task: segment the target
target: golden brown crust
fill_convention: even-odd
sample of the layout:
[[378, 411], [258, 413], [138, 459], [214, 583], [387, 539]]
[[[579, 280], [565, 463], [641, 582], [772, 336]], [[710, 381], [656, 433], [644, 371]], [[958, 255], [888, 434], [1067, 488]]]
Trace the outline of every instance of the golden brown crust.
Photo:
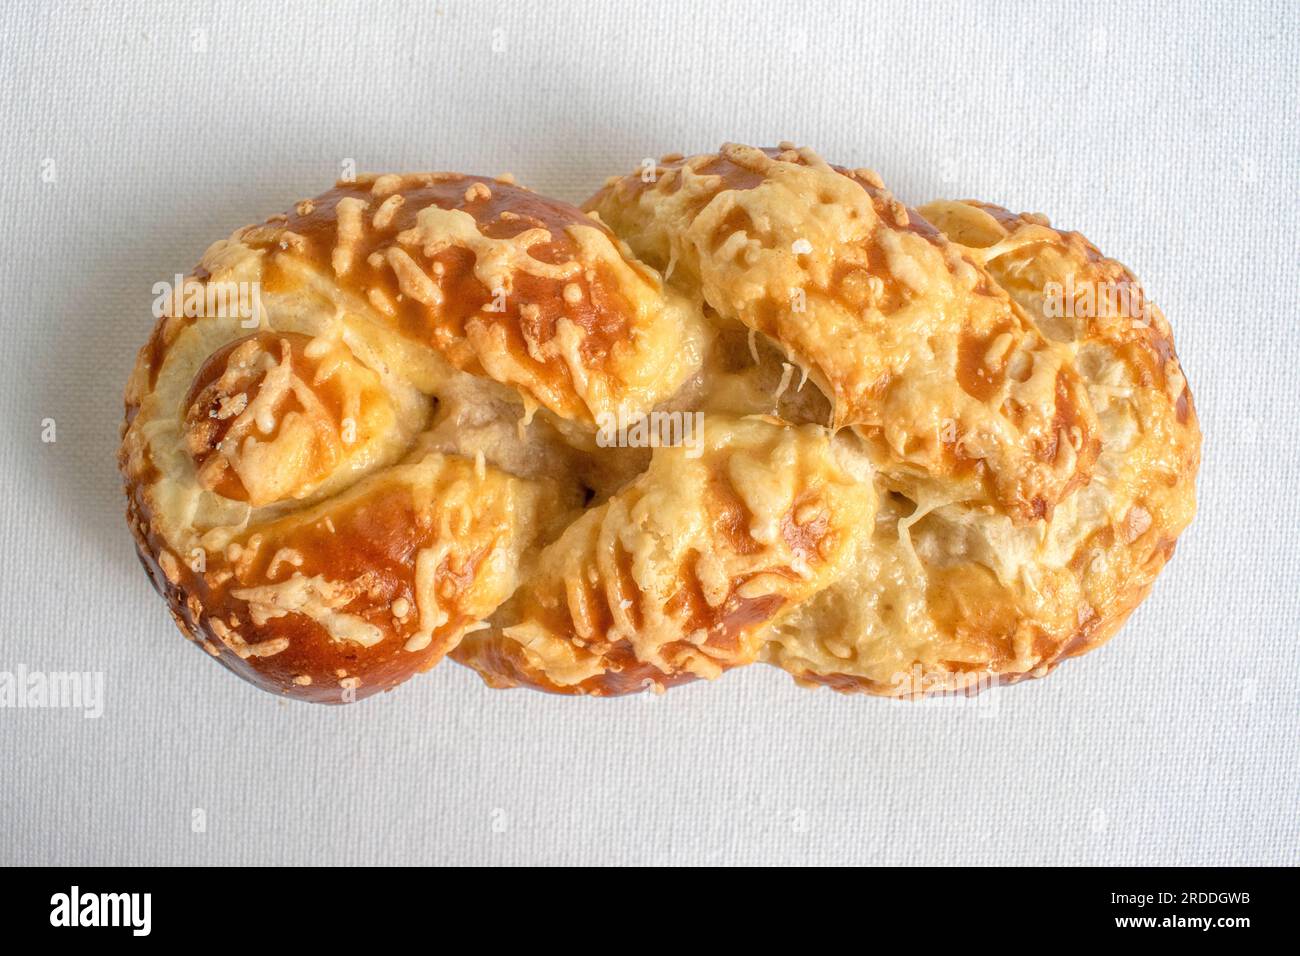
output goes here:
[[151, 524], [142, 496], [131, 498], [130, 514], [143, 562], [183, 632], [233, 671], [264, 687], [309, 700], [334, 703], [358, 699], [389, 688], [438, 662], [468, 628], [485, 618], [510, 594], [511, 568], [528, 542], [537, 510], [561, 503], [542, 489], [493, 470], [479, 475], [467, 460], [433, 454], [419, 462], [389, 469], [326, 503], [232, 536], [221, 551], [210, 555], [200, 547], [187, 555], [172, 551]]
[[[224, 664], [258, 685], [304, 699], [338, 703], [389, 688], [450, 654], [493, 685], [602, 696], [669, 687], [760, 660], [784, 668], [803, 684], [901, 697], [1035, 677], [1107, 640], [1146, 595], [1192, 515], [1201, 434], [1167, 323], [1129, 271], [1076, 234], [1053, 231], [1042, 217], [966, 201], [904, 207], [870, 171], [836, 167], [785, 143], [774, 150], [728, 145], [713, 155], [665, 158], [652, 172], [613, 179], [581, 211], [504, 181], [446, 173], [364, 177], [213, 245], [160, 318], [128, 382], [121, 458], [131, 527], [143, 562], [183, 632]], [[605, 440], [609, 421], [649, 423], [651, 412], [687, 428], [675, 448]]]

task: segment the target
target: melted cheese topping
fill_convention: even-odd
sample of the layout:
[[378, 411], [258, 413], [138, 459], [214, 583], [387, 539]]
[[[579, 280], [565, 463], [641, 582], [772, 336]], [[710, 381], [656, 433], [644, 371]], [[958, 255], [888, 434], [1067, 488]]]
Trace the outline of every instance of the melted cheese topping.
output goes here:
[[588, 512], [541, 554], [537, 570], [499, 620], [499, 629], [472, 635], [455, 652], [458, 660], [487, 669], [487, 661], [514, 654], [519, 680], [566, 690], [601, 691], [606, 678], [638, 689], [645, 681], [660, 685], [686, 676], [715, 677], [727, 669], [756, 659], [759, 633], [774, 619], [834, 582], [847, 567], [859, 526], [872, 522], [875, 490], [839, 465], [827, 430], [815, 425], [793, 427], [769, 418], [742, 419], [708, 419], [702, 456], [692, 459], [682, 447], [658, 448], [646, 473], [606, 503]]
[[1074, 486], [1085, 480], [1097, 451], [1095, 415], [1076, 373], [976, 262], [900, 205], [889, 193], [851, 172], [830, 167], [809, 150], [768, 153], [748, 147], [726, 146], [717, 156], [701, 156], [670, 166], [652, 187], [631, 176], [606, 188], [590, 205], [652, 265], [671, 256], [689, 271], [686, 281], [713, 309], [775, 339], [833, 398], [833, 425], [854, 425], [872, 445], [876, 461], [916, 494], [924, 483], [960, 484], [968, 497], [984, 496], [987, 482], [998, 505], [1021, 521], [1042, 518]]
[[1084, 378], [1101, 427], [1101, 448], [1092, 480], [1063, 499], [1048, 520], [1020, 527], [1007, 516], [941, 494], [912, 503], [897, 493], [886, 495], [873, 535], [861, 542], [851, 573], [775, 627], [762, 655], [809, 683], [888, 694], [912, 695], [1040, 674], [1062, 659], [1103, 644], [1146, 593], [1194, 511], [1194, 477], [1199, 458], [1200, 435], [1162, 316], [1145, 326], [1113, 316], [1081, 314], [1063, 318], [1045, 306], [1044, 289], [1137, 282], [1120, 264], [1104, 258], [1077, 233], [1059, 234], [1034, 217], [1020, 217], [980, 204], [936, 203], [921, 211], [942, 230], [969, 245], [969, 252], [1033, 318]]
[[231, 590], [231, 596], [247, 602], [251, 620], [256, 626], [261, 626], [271, 619], [281, 617], [291, 612], [301, 614], [320, 624], [332, 640], [352, 643], [368, 648], [380, 642], [384, 635], [380, 629], [358, 616], [339, 612], [338, 608], [351, 603], [361, 593], [355, 582], [334, 582], [319, 575], [309, 578], [296, 572], [292, 577], [280, 583]]

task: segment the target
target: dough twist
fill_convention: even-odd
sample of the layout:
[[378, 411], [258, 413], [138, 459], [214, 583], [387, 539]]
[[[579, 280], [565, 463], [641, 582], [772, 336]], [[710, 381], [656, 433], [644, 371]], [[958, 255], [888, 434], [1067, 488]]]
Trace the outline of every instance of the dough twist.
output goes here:
[[598, 696], [661, 688], [760, 660], [783, 667], [802, 683], [899, 696], [1033, 677], [1105, 641], [1146, 594], [1192, 515], [1201, 436], [1167, 323], [1129, 272], [1076, 234], [1052, 230], [1043, 218], [966, 201], [905, 208], [870, 171], [830, 167], [809, 149], [732, 146], [614, 178], [579, 211], [502, 180], [443, 173], [363, 178], [213, 245], [172, 295], [129, 380], [121, 457], [137, 550], [182, 631], [237, 673], [271, 690], [332, 703], [388, 689], [449, 654], [492, 684]]

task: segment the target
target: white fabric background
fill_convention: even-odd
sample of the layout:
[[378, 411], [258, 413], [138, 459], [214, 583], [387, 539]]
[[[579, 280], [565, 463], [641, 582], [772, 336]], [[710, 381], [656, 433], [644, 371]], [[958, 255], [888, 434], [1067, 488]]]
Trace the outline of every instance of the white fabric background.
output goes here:
[[[0, 710], [0, 862], [59, 863], [1294, 863], [1298, 862], [1300, 593], [1297, 348], [1300, 18], [1293, 5], [1031, 4], [555, 3], [510, 3], [42, 5], [11, 4], [3, 17], [0, 167], [0, 356], [0, 668], [104, 671], [107, 709], [99, 721], [66, 711]], [[1044, 680], [1004, 690], [985, 708], [909, 706], [800, 690], [780, 672], [759, 666], [656, 698], [595, 702], [485, 689], [473, 674], [450, 663], [380, 699], [334, 710], [282, 702], [237, 680], [180, 638], [133, 557], [114, 461], [124, 380], [150, 325], [151, 284], [189, 269], [209, 242], [329, 186], [349, 158], [365, 170], [446, 168], [515, 175], [538, 190], [575, 201], [648, 155], [789, 137], [843, 164], [873, 166], [906, 202], [967, 195], [1050, 214], [1133, 266], [1171, 319], [1207, 435], [1198, 517], [1151, 597], [1111, 645]], [[40, 442], [43, 418], [57, 420], [57, 443]], [[195, 808], [206, 812], [207, 832], [191, 832]]]

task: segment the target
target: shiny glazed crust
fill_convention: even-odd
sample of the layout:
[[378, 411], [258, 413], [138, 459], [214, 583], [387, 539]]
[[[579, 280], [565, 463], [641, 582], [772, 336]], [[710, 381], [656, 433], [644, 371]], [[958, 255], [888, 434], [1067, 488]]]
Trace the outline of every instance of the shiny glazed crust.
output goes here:
[[[807, 149], [724, 146], [717, 155], [674, 157], [609, 183], [580, 211], [501, 180], [445, 174], [367, 177], [215, 244], [169, 302], [130, 379], [121, 457], [131, 524], [143, 562], [184, 633], [242, 676], [290, 696], [335, 703], [389, 688], [449, 654], [494, 685], [601, 696], [668, 687], [756, 661], [775, 663], [806, 684], [903, 697], [1033, 677], [1106, 641], [1147, 593], [1192, 515], [1201, 434], [1167, 323], [1124, 267], [1042, 218], [969, 201], [905, 208], [870, 171], [833, 168]], [[609, 446], [601, 427], [655, 413], [686, 427], [678, 447]]]

